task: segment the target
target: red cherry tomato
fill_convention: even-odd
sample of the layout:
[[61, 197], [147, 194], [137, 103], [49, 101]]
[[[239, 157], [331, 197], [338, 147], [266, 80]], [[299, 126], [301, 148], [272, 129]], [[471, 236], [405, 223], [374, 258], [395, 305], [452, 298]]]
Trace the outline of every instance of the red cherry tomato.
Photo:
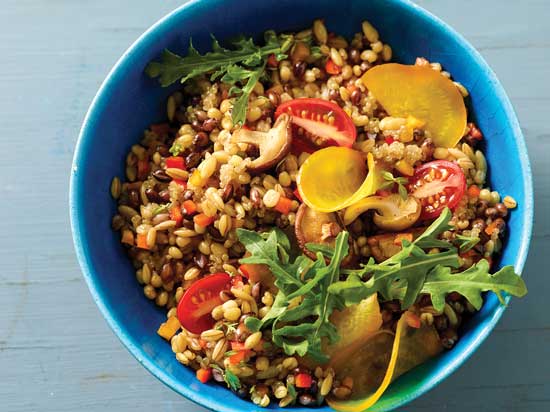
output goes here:
[[185, 292], [178, 305], [177, 310], [177, 316], [182, 326], [190, 332], [198, 334], [213, 327], [215, 320], [211, 317], [211, 312], [213, 308], [223, 303], [219, 295], [221, 291], [230, 289], [231, 285], [231, 278], [229, 274], [225, 273], [217, 273], [201, 279], [192, 284], [190, 288]]
[[451, 209], [455, 208], [466, 191], [466, 180], [463, 171], [457, 164], [448, 161], [440, 160], [436, 160], [422, 165], [416, 168], [415, 172], [409, 183], [409, 192], [421, 202], [422, 206], [422, 210], [421, 219], [433, 219], [439, 216], [442, 211], [446, 206]]
[[293, 132], [293, 137], [300, 139], [305, 139], [314, 143], [320, 147], [335, 145], [347, 147], [351, 147], [355, 141], [357, 132], [354, 124], [351, 118], [347, 115], [345, 111], [336, 104], [332, 102], [317, 98], [301, 98], [288, 101], [278, 106], [275, 115], [277, 117], [286, 112], [292, 116]]

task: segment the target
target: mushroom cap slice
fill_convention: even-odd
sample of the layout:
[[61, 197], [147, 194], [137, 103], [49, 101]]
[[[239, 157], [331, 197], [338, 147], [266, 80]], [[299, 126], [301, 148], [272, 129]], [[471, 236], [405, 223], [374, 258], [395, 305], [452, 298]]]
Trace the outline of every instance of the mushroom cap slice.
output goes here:
[[292, 138], [290, 116], [287, 114], [282, 114], [276, 121], [271, 129], [267, 132], [262, 132], [241, 128], [233, 133], [232, 140], [235, 143], [244, 143], [251, 144], [259, 148], [260, 156], [253, 160], [247, 168], [252, 173], [259, 173], [269, 169], [277, 165], [288, 153], [291, 148]]
[[334, 247], [336, 236], [339, 232], [343, 230], [343, 226], [339, 222], [336, 213], [327, 213], [318, 211], [311, 208], [305, 204], [301, 204], [296, 214], [295, 228], [295, 232], [298, 243], [304, 254], [313, 259], [316, 259], [315, 254], [306, 248], [306, 244], [310, 243], [321, 244]]

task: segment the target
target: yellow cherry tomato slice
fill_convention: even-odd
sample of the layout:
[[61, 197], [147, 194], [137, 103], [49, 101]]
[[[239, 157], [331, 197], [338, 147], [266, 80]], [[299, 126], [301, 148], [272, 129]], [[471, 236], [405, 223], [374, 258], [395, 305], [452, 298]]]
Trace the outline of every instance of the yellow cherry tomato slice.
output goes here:
[[345, 376], [353, 377], [354, 383], [352, 398], [345, 400], [331, 398], [327, 399], [328, 404], [337, 411], [346, 412], [362, 412], [367, 410], [377, 402], [386, 390], [392, 381], [404, 373], [439, 353], [442, 349], [437, 332], [432, 326], [422, 325], [414, 325], [419, 328], [409, 326], [415, 323], [406, 318], [410, 316], [417, 316], [405, 311], [398, 322], [395, 335], [389, 331], [383, 330], [375, 334], [363, 344], [359, 350], [355, 348], [351, 351], [345, 350], [331, 359], [331, 366], [335, 369], [337, 377], [341, 379]]
[[374, 95], [376, 99], [391, 116], [404, 117], [412, 116], [417, 119], [426, 123], [425, 128], [429, 131], [436, 146], [443, 147], [454, 147], [463, 135], [466, 128], [467, 114], [462, 95], [452, 81], [428, 66], [405, 65], [393, 63], [376, 66], [366, 72], [361, 79], [364, 84]]
[[370, 152], [365, 163], [365, 154], [346, 147], [327, 147], [313, 153], [302, 165], [297, 178], [297, 185], [301, 198], [309, 207], [322, 212], [331, 212], [340, 210], [359, 200], [376, 192], [380, 185], [382, 179], [379, 172], [377, 172], [373, 156]]

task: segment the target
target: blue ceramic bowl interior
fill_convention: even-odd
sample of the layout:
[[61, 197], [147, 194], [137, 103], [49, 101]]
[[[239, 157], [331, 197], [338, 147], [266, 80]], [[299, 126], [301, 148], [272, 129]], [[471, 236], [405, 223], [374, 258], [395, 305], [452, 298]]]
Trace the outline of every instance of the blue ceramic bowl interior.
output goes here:
[[[145, 298], [118, 237], [110, 228], [111, 217], [115, 212], [115, 203], [108, 194], [112, 176], [123, 176], [125, 156], [131, 145], [138, 141], [147, 125], [165, 120], [165, 100], [175, 87], [164, 89], [143, 74], [143, 68], [165, 48], [185, 53], [190, 36], [200, 51], [209, 50], [211, 32], [221, 40], [242, 33], [255, 36], [267, 29], [292, 30], [309, 27], [314, 18], [324, 18], [329, 30], [349, 36], [360, 30], [362, 19], [368, 19], [377, 27], [383, 40], [393, 47], [395, 61], [412, 64], [418, 55], [439, 63], [470, 91], [470, 110], [486, 138], [486, 153], [490, 170], [490, 183], [493, 188], [518, 200], [518, 208], [510, 214], [508, 237], [500, 265], [513, 265], [521, 272], [528, 250], [533, 214], [531, 173], [524, 141], [515, 115], [509, 101], [494, 74], [481, 57], [462, 37], [438, 19], [408, 1], [388, 0], [317, 0], [314, 7], [308, 0], [265, 0], [260, 2], [204, 0], [192, 2], [176, 10], [157, 23], [136, 41], [113, 68], [94, 99], [82, 127], [75, 154], [71, 180], [70, 207], [72, 228], [77, 255], [93, 297], [109, 324], [130, 352], [155, 376], [177, 392], [206, 407], [220, 411], [244, 411], [258, 409], [253, 404], [240, 399], [219, 385], [198, 383], [193, 372], [176, 361], [169, 345], [155, 333], [166, 314]], [[469, 357], [491, 331], [503, 311], [495, 296], [489, 294], [482, 310], [462, 329], [462, 336], [454, 349], [406, 374], [393, 384], [373, 410], [391, 410], [409, 401], [430, 389], [451, 373]], [[297, 407], [292, 410], [310, 410]]]

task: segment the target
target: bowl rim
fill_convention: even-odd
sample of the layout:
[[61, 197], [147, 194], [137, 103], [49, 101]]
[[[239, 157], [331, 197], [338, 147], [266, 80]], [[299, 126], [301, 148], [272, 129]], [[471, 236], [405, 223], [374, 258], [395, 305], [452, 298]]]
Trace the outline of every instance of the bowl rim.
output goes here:
[[[96, 285], [89, 257], [83, 246], [82, 240], [85, 236], [85, 230], [80, 221], [80, 202], [82, 189], [78, 185], [78, 166], [84, 155], [88, 140], [87, 136], [93, 128], [97, 117], [104, 107], [109, 88], [126, 60], [136, 51], [142, 43], [148, 43], [147, 38], [156, 30], [187, 10], [202, 4], [218, 0], [192, 0], [171, 11], [157, 21], [135, 40], [117, 61], [108, 73], [93, 99], [85, 116], [76, 144], [71, 169], [69, 195], [70, 220], [74, 247], [80, 267], [93, 299], [110, 327], [129, 352], [154, 376], [171, 389], [197, 404], [212, 410], [225, 411], [235, 411], [239, 410], [213, 397], [206, 397], [194, 391], [187, 385], [171, 377], [155, 363], [142, 355], [142, 349], [134, 344], [132, 338], [124, 332], [110, 313], [109, 307], [102, 299]], [[521, 274], [528, 254], [532, 231], [534, 208], [532, 173], [524, 136], [521, 130], [517, 116], [507, 95], [492, 69], [478, 51], [459, 33], [435, 15], [409, 0], [386, 0], [390, 3], [410, 9], [412, 13], [421, 18], [430, 20], [439, 30], [449, 33], [469, 53], [479, 66], [485, 70], [495, 89], [495, 95], [502, 105], [518, 147], [518, 158], [522, 167], [521, 175], [525, 186], [524, 198], [522, 202], [524, 206], [523, 226], [520, 235], [521, 242], [515, 261], [515, 271]], [[482, 328], [476, 332], [477, 336], [443, 368], [410, 392], [393, 403], [390, 408], [395, 409], [424, 394], [449, 376], [473, 354], [494, 328], [507, 306], [499, 305]], [[504, 301], [509, 302], [511, 296], [507, 296]]]

